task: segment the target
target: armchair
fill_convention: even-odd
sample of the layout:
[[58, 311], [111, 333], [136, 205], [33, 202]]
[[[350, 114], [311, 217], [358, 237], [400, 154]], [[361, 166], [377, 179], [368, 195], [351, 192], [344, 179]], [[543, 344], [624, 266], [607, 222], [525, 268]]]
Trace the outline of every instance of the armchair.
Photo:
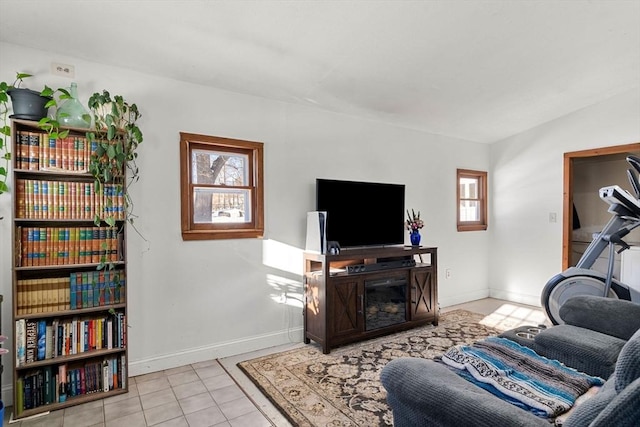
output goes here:
[[[381, 372], [381, 381], [387, 392], [387, 400], [393, 411], [394, 427], [445, 426], [459, 427], [470, 426], [550, 426], [549, 420], [538, 417], [505, 401], [467, 381], [443, 364], [435, 361], [415, 358], [399, 358], [388, 363]], [[628, 302], [598, 297], [574, 297], [575, 301], [569, 300], [561, 315], [569, 327], [581, 328], [571, 323], [594, 327], [604, 334], [615, 333], [623, 343], [620, 353], [615, 355], [614, 372], [594, 396], [573, 408], [563, 425], [567, 427], [603, 427], [607, 426], [628, 427], [640, 425], [640, 314], [634, 320], [624, 316], [640, 313], [640, 305], [628, 306]], [[580, 360], [579, 348], [575, 346], [564, 348], [565, 340], [553, 330], [561, 325], [547, 329], [536, 337], [545, 335], [558, 341], [556, 348], [549, 342], [547, 349], [555, 348], [567, 361]], [[622, 322], [614, 328], [615, 318], [625, 318], [631, 322]], [[587, 365], [593, 363], [592, 354], [586, 353]], [[638, 325], [635, 332], [629, 336], [634, 324]], [[571, 334], [578, 334], [580, 330], [571, 328]], [[607, 327], [600, 320], [612, 321]], [[586, 309], [596, 310], [599, 314], [589, 313]]]

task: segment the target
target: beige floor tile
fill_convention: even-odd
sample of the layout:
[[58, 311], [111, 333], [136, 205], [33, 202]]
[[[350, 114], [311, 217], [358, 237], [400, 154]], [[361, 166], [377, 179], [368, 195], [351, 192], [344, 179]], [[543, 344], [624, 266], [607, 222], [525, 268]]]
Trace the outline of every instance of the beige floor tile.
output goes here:
[[198, 376], [203, 379], [226, 374], [226, 372], [222, 366], [216, 363], [216, 364], [200, 367], [195, 369]]
[[118, 402], [108, 404], [105, 404], [104, 411], [107, 424], [112, 420], [126, 416], [138, 413], [142, 414], [142, 406], [140, 400], [140, 398], [136, 396], [129, 399]]
[[208, 390], [211, 391], [231, 385], [235, 384], [234, 383], [233, 379], [227, 375], [217, 375], [217, 376], [206, 378], [202, 380], [203, 383]]
[[185, 417], [181, 416], [182, 417], [175, 418], [156, 425], [156, 426], [153, 427], [189, 427]]
[[255, 410], [253, 411], [233, 419], [229, 421], [232, 427], [244, 427], [248, 426], [255, 427], [268, 427], [272, 426], [271, 422], [267, 419], [265, 417], [261, 412]]
[[[64, 426], [69, 427], [86, 427], [100, 423], [104, 423], [105, 419], [104, 411], [102, 405], [85, 408], [82, 405], [74, 408], [78, 408], [83, 409], [74, 411], [68, 414], [65, 408], [64, 421]], [[101, 404], [101, 401], [97, 402]]]
[[197, 411], [186, 415], [186, 419], [190, 427], [208, 427], [216, 425], [223, 422], [226, 422], [226, 418], [218, 406], [213, 406], [208, 408]]
[[135, 377], [135, 380], [138, 385], [143, 382], [147, 382], [148, 381], [153, 380], [164, 377], [167, 375], [162, 371], [157, 371], [159, 372], [155, 372], [138, 376]]
[[167, 404], [144, 410], [145, 419], [148, 426], [154, 426], [161, 423], [175, 418], [182, 417], [183, 413], [181, 408], [177, 401], [175, 401]]
[[112, 419], [107, 419], [106, 426], [107, 427], [147, 427], [146, 421], [143, 413], [140, 411], [135, 413], [129, 414], [118, 418]]
[[166, 376], [171, 386], [174, 387], [182, 384], [189, 383], [200, 380], [200, 378], [194, 370], [190, 369], [190, 370]]
[[146, 410], [171, 403], [177, 401], [176, 397], [171, 388], [161, 390], [139, 396], [141, 401], [143, 410]]
[[182, 408], [183, 412], [187, 415], [197, 411], [215, 406], [215, 402], [209, 393], [205, 392], [183, 399], [179, 400], [179, 403]]
[[233, 384], [228, 386], [213, 390], [210, 393], [213, 398], [218, 405], [238, 399], [244, 396], [244, 393], [237, 384]]
[[166, 376], [163, 374], [162, 376], [142, 382], [137, 383], [138, 394], [142, 396], [142, 395], [146, 394], [160, 390], [170, 389], [171, 386]]
[[218, 405], [225, 416], [229, 421], [242, 415], [248, 414], [256, 409], [253, 403], [246, 396], [242, 396], [244, 397], [227, 402]]
[[203, 381], [198, 380], [193, 382], [179, 385], [172, 388], [175, 395], [178, 400], [209, 391], [202, 382]]

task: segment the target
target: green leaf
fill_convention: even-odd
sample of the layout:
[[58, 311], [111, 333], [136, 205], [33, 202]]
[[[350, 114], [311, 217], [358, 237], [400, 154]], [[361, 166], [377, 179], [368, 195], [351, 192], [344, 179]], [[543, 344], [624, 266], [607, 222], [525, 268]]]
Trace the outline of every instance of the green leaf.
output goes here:
[[8, 192], [9, 190], [9, 189], [5, 182], [0, 181], [0, 193]]
[[[54, 92], [51, 88], [45, 85], [44, 89], [40, 92], [41, 96], [43, 96], [48, 97], [53, 96]], [[55, 103], [55, 102], [53, 99], [52, 101]]]
[[0, 175], [5, 176], [7, 176], [7, 170], [3, 167], [0, 166]]
[[112, 145], [111, 144], [108, 148], [107, 153], [108, 158], [111, 159], [115, 158], [116, 156], [116, 150], [114, 146]]
[[6, 136], [10, 136], [11, 132], [11, 130], [9, 126], [4, 126], [0, 128], [0, 133], [6, 135]]

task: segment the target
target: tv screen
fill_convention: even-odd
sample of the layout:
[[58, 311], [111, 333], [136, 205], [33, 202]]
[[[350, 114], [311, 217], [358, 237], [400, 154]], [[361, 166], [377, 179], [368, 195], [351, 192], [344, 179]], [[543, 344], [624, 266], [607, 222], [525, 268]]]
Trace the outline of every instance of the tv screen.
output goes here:
[[398, 184], [377, 183], [323, 179], [316, 179], [316, 211], [327, 211], [326, 241], [337, 241], [342, 248], [372, 246], [400, 245], [404, 243], [405, 233], [404, 221], [405, 209], [405, 186]]

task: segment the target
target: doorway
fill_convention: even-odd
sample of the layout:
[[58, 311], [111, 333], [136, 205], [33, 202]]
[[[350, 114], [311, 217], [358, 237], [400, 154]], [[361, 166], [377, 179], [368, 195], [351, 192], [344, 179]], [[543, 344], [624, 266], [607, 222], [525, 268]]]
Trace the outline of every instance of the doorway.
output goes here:
[[[617, 185], [626, 190], [632, 192], [631, 186], [626, 175], [626, 170], [630, 167], [625, 159], [628, 154], [640, 155], [640, 143], [629, 144], [565, 153], [564, 157], [563, 198], [563, 237], [562, 266], [563, 270], [575, 264], [579, 258], [581, 252], [591, 240], [591, 234], [599, 232], [609, 219], [610, 215], [607, 211], [607, 205], [599, 199], [598, 192], [599, 188], [610, 185]], [[630, 234], [627, 240], [630, 244], [636, 240], [640, 241], [640, 237]]]

